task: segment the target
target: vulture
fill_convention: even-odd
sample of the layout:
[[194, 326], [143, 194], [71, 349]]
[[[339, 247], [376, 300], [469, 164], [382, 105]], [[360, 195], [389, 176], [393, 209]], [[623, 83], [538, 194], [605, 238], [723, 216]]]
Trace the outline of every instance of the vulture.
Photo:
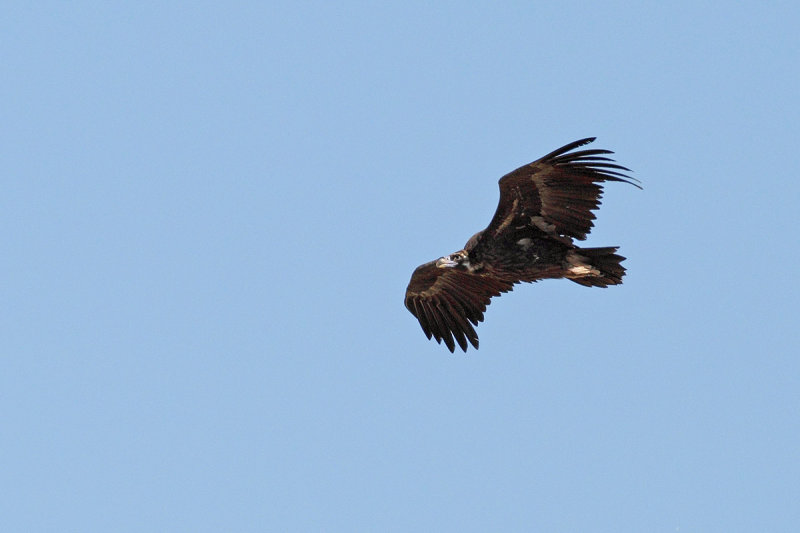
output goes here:
[[469, 343], [478, 350], [479, 342], [474, 326], [481, 322], [491, 298], [512, 290], [514, 284], [552, 278], [565, 278], [587, 287], [604, 287], [621, 284], [626, 269], [620, 264], [625, 258], [617, 253], [618, 247], [580, 248], [573, 240], [585, 240], [593, 225], [593, 212], [600, 204], [603, 182], [623, 182], [641, 188], [637, 180], [624, 173], [630, 171], [607, 156], [613, 152], [600, 149], [576, 149], [594, 141], [593, 137], [572, 142], [502, 177], [499, 181], [500, 197], [497, 209], [488, 226], [470, 238], [463, 249], [417, 267], [412, 275], [405, 294], [405, 306], [417, 319], [426, 337], [446, 346], [453, 353], [457, 344], [465, 353]]

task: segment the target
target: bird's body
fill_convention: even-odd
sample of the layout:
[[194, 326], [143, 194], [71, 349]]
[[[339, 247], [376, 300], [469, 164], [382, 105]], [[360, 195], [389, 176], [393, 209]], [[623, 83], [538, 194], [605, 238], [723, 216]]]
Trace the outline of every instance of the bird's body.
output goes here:
[[582, 285], [604, 287], [621, 283], [625, 270], [620, 264], [624, 258], [616, 254], [617, 247], [595, 248], [579, 248], [572, 239], [584, 240], [592, 227], [593, 210], [599, 207], [603, 181], [619, 181], [634, 184], [632, 179], [618, 171], [628, 171], [604, 155], [612, 153], [606, 150], [570, 151], [595, 139], [588, 138], [567, 145], [530, 164], [513, 171], [500, 179], [500, 200], [497, 210], [488, 227], [471, 238], [462, 250], [422, 265], [414, 271], [406, 292], [405, 305], [417, 318], [426, 336], [445, 343], [452, 353], [456, 343], [466, 352], [468, 342], [478, 349], [478, 338], [473, 327], [483, 320], [483, 314], [492, 297], [511, 290], [514, 284], [549, 278], [567, 278]]

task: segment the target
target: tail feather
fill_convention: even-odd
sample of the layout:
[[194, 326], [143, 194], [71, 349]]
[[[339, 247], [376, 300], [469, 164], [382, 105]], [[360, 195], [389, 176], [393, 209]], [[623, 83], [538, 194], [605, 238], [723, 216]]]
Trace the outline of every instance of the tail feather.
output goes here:
[[626, 258], [617, 254], [618, 247], [605, 247], [601, 248], [579, 248], [570, 252], [567, 256], [568, 269], [570, 273], [566, 277], [578, 284], [591, 287], [604, 287], [621, 284], [626, 270], [620, 263]]

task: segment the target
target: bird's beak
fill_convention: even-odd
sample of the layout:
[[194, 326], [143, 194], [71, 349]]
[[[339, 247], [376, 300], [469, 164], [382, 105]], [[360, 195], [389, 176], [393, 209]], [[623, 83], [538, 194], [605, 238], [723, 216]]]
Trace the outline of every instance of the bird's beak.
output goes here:
[[436, 261], [436, 266], [440, 268], [451, 268], [457, 266], [457, 262], [452, 260], [447, 257], [442, 257]]

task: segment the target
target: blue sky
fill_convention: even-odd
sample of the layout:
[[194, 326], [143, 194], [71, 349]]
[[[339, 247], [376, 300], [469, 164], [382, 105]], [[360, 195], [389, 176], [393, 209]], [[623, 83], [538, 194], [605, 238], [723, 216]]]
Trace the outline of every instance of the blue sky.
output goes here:
[[[0, 233], [0, 444], [0, 514], [6, 531], [558, 531], [671, 532], [795, 531], [800, 517], [800, 383], [797, 234], [800, 11], [791, 3], [505, 3], [146, 3], [16, 2], [6, 6], [0, 25], [2, 82]], [[482, 349], [453, 355], [425, 337], [401, 300], [415, 266], [458, 249], [494, 214], [499, 176], [572, 140], [588, 136], [636, 173], [645, 190], [611, 183], [587, 246], [620, 245], [629, 270], [624, 285], [600, 291], [557, 280], [522, 286], [493, 302], [479, 331]]]

